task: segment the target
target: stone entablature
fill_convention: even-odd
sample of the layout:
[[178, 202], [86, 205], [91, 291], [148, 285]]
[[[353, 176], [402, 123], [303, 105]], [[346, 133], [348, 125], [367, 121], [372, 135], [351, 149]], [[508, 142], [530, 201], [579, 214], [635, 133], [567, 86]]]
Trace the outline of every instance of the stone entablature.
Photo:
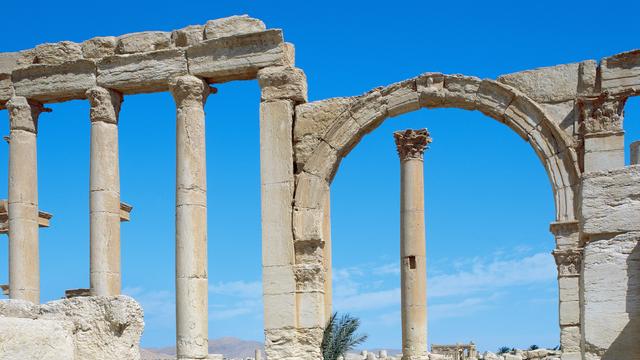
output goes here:
[[128, 34], [117, 37], [98, 37], [79, 43], [65, 41], [57, 43], [40, 45], [33, 49], [10, 53], [0, 53], [0, 109], [13, 95], [21, 96], [44, 103], [86, 98], [86, 91], [97, 86], [115, 90], [127, 94], [167, 91], [173, 78], [189, 74], [204, 78], [213, 83], [256, 78], [258, 70], [267, 67], [293, 64], [293, 46], [284, 42], [281, 29], [267, 29], [262, 21], [244, 15], [210, 21], [205, 25], [191, 26], [170, 32], [145, 32]]

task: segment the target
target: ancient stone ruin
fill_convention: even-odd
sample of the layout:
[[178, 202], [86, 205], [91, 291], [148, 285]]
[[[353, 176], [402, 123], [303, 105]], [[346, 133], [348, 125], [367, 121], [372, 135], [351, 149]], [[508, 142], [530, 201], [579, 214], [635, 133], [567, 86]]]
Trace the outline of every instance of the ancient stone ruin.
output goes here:
[[[331, 309], [331, 260], [330, 185], [342, 161], [363, 137], [389, 118], [424, 108], [456, 108], [479, 111], [509, 127], [534, 149], [552, 184], [556, 214], [550, 229], [555, 236], [558, 277], [562, 359], [640, 359], [640, 189], [639, 142], [632, 145], [631, 166], [624, 165], [624, 104], [629, 97], [640, 94], [640, 49], [609, 57], [503, 75], [494, 80], [462, 75], [426, 73], [355, 96], [308, 102], [305, 72], [295, 67], [293, 45], [285, 42], [281, 29], [267, 29], [260, 20], [240, 15], [168, 32], [148, 32], [90, 39], [82, 43], [64, 41], [14, 53], [0, 53], [0, 108], [10, 111], [8, 200], [0, 205], [0, 230], [9, 235], [9, 284], [2, 286], [12, 300], [0, 303], [0, 346], [6, 359], [138, 359], [137, 346], [142, 328], [142, 311], [132, 299], [120, 295], [120, 221], [127, 220], [132, 207], [121, 202], [118, 160], [118, 116], [123, 98], [130, 94], [171, 91], [176, 105], [176, 256], [177, 350], [179, 359], [207, 359], [207, 222], [204, 105], [215, 84], [256, 78], [261, 88], [260, 119], [264, 317], [266, 354], [269, 359], [319, 359], [323, 327]], [[50, 215], [38, 208], [36, 143], [38, 117], [48, 111], [45, 104], [75, 99], [88, 100], [91, 106], [90, 241], [90, 289], [68, 295], [86, 295], [39, 305], [38, 227], [49, 225]], [[430, 139], [424, 129], [396, 133], [402, 173], [402, 275], [403, 359], [423, 359], [427, 356], [424, 218], [422, 155]]]

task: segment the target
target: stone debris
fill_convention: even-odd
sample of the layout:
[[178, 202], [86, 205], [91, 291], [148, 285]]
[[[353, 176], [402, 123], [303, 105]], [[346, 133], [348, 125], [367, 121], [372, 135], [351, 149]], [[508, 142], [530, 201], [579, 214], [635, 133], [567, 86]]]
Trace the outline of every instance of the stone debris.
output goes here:
[[142, 308], [135, 300], [126, 296], [115, 296], [113, 297], [78, 297], [54, 301], [41, 305], [35, 305], [27, 301], [15, 300], [0, 301], [0, 339], [3, 351], [0, 355], [1, 359], [30, 359], [75, 360], [95, 359], [108, 360], [140, 360], [138, 346], [144, 325]]

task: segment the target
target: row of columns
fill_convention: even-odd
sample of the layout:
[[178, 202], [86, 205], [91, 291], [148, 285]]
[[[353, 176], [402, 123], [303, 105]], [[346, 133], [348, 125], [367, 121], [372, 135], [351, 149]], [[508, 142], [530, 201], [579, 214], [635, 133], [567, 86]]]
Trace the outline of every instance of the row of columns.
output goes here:
[[[169, 86], [176, 103], [176, 321], [177, 354], [179, 359], [206, 359], [208, 355], [208, 288], [207, 265], [207, 224], [205, 122], [204, 105], [211, 88], [206, 82], [194, 76], [181, 76]], [[120, 295], [121, 289], [120, 246], [120, 230], [121, 212], [118, 145], [118, 118], [123, 97], [119, 92], [101, 87], [95, 87], [85, 92], [90, 104], [91, 136], [90, 191], [90, 294], [96, 296]], [[10, 114], [8, 223], [9, 245], [9, 298], [40, 303], [40, 286], [38, 225], [37, 150], [36, 142], [38, 115], [47, 110], [40, 104], [16, 95], [6, 104]]]

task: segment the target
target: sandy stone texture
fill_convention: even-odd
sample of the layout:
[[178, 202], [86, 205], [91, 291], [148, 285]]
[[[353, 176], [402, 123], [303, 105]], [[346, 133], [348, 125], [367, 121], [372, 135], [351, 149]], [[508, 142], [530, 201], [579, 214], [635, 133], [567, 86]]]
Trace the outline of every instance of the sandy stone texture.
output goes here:
[[582, 219], [583, 233], [588, 234], [615, 233], [630, 231], [640, 231], [640, 209], [640, 166], [636, 165], [620, 169], [600, 172], [595, 172], [584, 175], [582, 187]]
[[262, 31], [266, 30], [266, 26], [261, 20], [250, 17], [246, 15], [242, 15], [240, 16], [235, 16], [219, 19], [211, 20], [206, 23], [204, 33], [204, 38], [208, 40], [236, 35]]
[[[92, 359], [109, 360], [140, 360], [139, 343], [144, 326], [142, 309], [136, 301], [126, 296], [116, 296], [112, 297], [80, 297], [55, 301], [41, 305], [35, 305], [26, 301], [10, 300], [0, 302], [0, 348], [5, 350], [0, 356], [1, 360], [28, 359], [84, 360]], [[32, 337], [17, 336], [9, 337], [2, 336], [2, 332], [10, 325], [19, 326], [19, 330], [26, 334], [30, 333]], [[49, 355], [52, 347], [58, 350], [53, 354]], [[5, 352], [12, 349], [13, 353]], [[18, 346], [21, 342], [25, 346]]]

